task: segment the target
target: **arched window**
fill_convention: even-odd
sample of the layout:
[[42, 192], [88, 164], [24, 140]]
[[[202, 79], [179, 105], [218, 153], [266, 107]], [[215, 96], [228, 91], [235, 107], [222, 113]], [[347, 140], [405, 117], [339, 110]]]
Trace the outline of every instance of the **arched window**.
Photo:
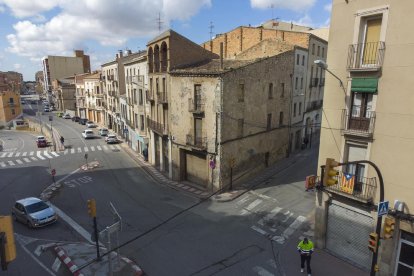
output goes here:
[[153, 73], [153, 51], [152, 47], [149, 47], [148, 52], [148, 63], [149, 73]]
[[163, 42], [161, 45], [161, 72], [165, 72], [167, 71], [168, 61], [167, 46], [166, 42]]
[[155, 45], [154, 50], [154, 70], [155, 72], [159, 72], [160, 66], [160, 50], [158, 45]]

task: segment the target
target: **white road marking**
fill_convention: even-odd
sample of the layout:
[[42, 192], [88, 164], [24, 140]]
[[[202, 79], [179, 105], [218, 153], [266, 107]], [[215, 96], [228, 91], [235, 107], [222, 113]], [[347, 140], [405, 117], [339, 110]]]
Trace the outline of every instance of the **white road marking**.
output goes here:
[[37, 161], [37, 158], [36, 157], [32, 157], [30, 158], [34, 161]]
[[107, 145], [103, 145], [104, 150], [108, 150], [108, 146]]
[[27, 154], [27, 152], [25, 152], [21, 155], [24, 156], [28, 155]]
[[12, 161], [8, 161], [9, 165], [14, 166], [15, 166], [14, 162]]
[[243, 208], [249, 211], [252, 211], [253, 207], [254, 209], [255, 207], [263, 202], [263, 200], [259, 199], [257, 199], [251, 203], [247, 206], [248, 207]]
[[302, 223], [306, 221], [306, 218], [302, 216], [298, 216], [292, 224], [291, 223], [287, 229], [286, 228], [282, 235], [286, 238], [286, 239], [296, 231], [302, 224]]
[[69, 150], [67, 149], [64, 150], [64, 155], [66, 155], [67, 154]]
[[88, 147], [85, 146], [84, 148], [84, 152], [88, 152], [89, 151]]
[[14, 153], [12, 151], [8, 156], [8, 157], [12, 157]]
[[41, 157], [41, 152], [39, 151], [37, 151], [37, 155], [36, 155], [39, 159], [44, 160], [46, 159], [42, 156]]
[[91, 146], [91, 151], [95, 151], [95, 150], [94, 146]]
[[255, 271], [258, 275], [263, 276], [273, 276], [275, 275], [271, 273], [265, 269], [259, 266], [255, 266], [253, 269], [253, 271]]
[[58, 155], [56, 152], [52, 152], [50, 153], [56, 157], [59, 157], [59, 153]]
[[19, 152], [18, 151], [15, 155], [15, 157], [19, 157], [21, 153]]
[[270, 220], [278, 214], [282, 209], [283, 208], [277, 207], [272, 210], [271, 210], [269, 214], [268, 214], [264, 217], [258, 221], [258, 224], [262, 226], [264, 226], [264, 222], [265, 222]]
[[14, 161], [18, 162], [17, 163], [21, 165], [22, 163], [23, 165], [23, 161], [22, 161], [18, 159]]
[[268, 236], [268, 233], [264, 230], [256, 226], [251, 226], [251, 230], [252, 229], [263, 235]]
[[6, 167], [6, 164], [4, 162], [0, 162], [0, 166], [2, 167]]
[[31, 156], [35, 155], [34, 154], [33, 150], [32, 153], [31, 151], [29, 155]]
[[49, 154], [47, 151], [44, 151], [43, 155], [44, 153], [44, 157], [45, 156], [50, 159], [54, 158], [50, 155]]
[[7, 154], [5, 151], [0, 157], [1, 158], [5, 157]]
[[122, 150], [121, 149], [120, 145], [115, 145], [116, 149]]
[[97, 148], [100, 152], [102, 149], [98, 144]]
[[248, 200], [250, 196], [248, 195], [246, 195], [246, 196], [238, 201], [237, 204], [240, 205], [244, 204], [247, 200], [248, 202]]
[[75, 149], [73, 147], [71, 150], [71, 154], [74, 154], [75, 153]]
[[79, 146], [77, 149], [79, 154], [80, 152], [81, 154], [82, 150]]
[[116, 149], [115, 148], [113, 145], [111, 145], [108, 147], [112, 150]]
[[31, 162], [29, 158], [23, 158], [24, 161], [28, 163], [30, 163]]
[[52, 270], [56, 272], [58, 271], [61, 265], [61, 262], [59, 258], [57, 256], [52, 266]]
[[288, 210], [283, 214], [286, 216], [282, 221], [283, 222], [285, 222], [294, 214]]

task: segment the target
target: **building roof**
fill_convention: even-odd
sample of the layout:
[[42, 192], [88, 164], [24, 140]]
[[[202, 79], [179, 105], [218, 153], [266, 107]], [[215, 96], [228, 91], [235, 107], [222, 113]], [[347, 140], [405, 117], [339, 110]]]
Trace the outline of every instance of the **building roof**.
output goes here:
[[101, 75], [101, 72], [100, 71], [96, 71], [90, 74], [86, 74], [83, 78], [84, 79], [100, 79]]

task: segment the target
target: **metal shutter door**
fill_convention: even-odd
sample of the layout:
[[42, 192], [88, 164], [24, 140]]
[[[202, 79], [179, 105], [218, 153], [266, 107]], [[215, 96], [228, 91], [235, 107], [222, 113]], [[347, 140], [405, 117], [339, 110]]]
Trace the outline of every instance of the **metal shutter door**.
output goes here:
[[368, 241], [369, 233], [374, 232], [374, 222], [371, 216], [363, 213], [365, 211], [358, 212], [350, 208], [332, 203], [329, 207], [328, 214], [328, 220], [326, 248], [336, 255], [360, 266], [367, 269], [370, 269], [371, 263], [371, 253], [368, 248]]

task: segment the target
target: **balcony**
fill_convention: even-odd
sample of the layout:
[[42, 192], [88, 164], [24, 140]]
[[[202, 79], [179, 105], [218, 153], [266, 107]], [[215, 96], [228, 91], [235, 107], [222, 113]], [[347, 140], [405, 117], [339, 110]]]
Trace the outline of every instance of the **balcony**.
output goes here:
[[310, 112], [314, 110], [318, 110], [318, 109], [322, 108], [323, 102], [323, 100], [317, 101], [308, 102], [306, 108], [306, 112]]
[[199, 150], [203, 150], [203, 151], [207, 150], [207, 137], [202, 137], [194, 136], [191, 134], [187, 134], [186, 137], [186, 144]]
[[168, 97], [167, 93], [157, 93], [157, 95], [158, 103], [163, 104], [168, 104]]
[[373, 42], [354, 44], [349, 45], [348, 53], [347, 68], [350, 71], [378, 71], [382, 67], [384, 54], [385, 50], [385, 42], [381, 41], [377, 42]]
[[114, 79], [114, 75], [108, 75], [107, 78], [108, 81], [113, 81]]
[[147, 101], [153, 102], [155, 101], [154, 96], [154, 94], [147, 90], [146, 93], [146, 97]]
[[97, 98], [103, 98], [104, 96], [104, 94], [100, 93], [96, 93], [93, 95]]
[[346, 109], [342, 110], [342, 133], [345, 135], [349, 135], [370, 138], [373, 136], [375, 121], [376, 116], [375, 111], [365, 111], [358, 106], [354, 106], [351, 111]]
[[147, 118], [147, 126], [152, 130], [160, 135], [164, 136], [168, 135], [168, 125], [165, 125]]
[[80, 108], [86, 108], [86, 105], [83, 103], [77, 103], [77, 107]]
[[325, 85], [325, 78], [320, 78], [319, 81], [319, 86], [321, 87]]
[[345, 183], [345, 175], [343, 172], [339, 172], [339, 174], [337, 177], [338, 184], [333, 185], [325, 187], [325, 189], [333, 193], [346, 197], [366, 203], [374, 201], [377, 186], [375, 177], [369, 178], [354, 176], [354, 181], [351, 180]]
[[311, 81], [309, 86], [310, 88], [315, 87], [319, 86], [318, 85], [319, 78], [311, 78]]
[[134, 84], [140, 86], [140, 87], [144, 87], [144, 77], [143, 75], [139, 75], [137, 76], [132, 76], [132, 81], [131, 79], [132, 84]]
[[189, 112], [200, 114], [200, 113], [204, 113], [204, 100], [200, 99], [196, 99], [196, 100], [190, 98], [188, 101], [189, 105]]

